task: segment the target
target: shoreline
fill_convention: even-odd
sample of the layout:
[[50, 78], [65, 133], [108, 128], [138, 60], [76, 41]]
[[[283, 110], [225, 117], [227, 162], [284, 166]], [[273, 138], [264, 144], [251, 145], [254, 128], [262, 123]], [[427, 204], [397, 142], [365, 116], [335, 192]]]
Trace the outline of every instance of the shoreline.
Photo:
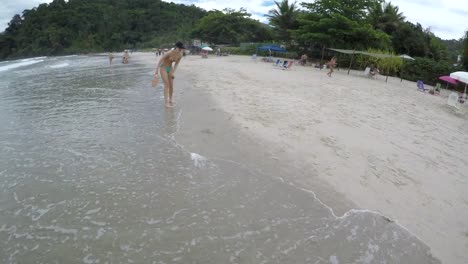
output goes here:
[[[5, 221], [0, 231], [5, 250], [0, 258], [22, 262], [37, 259], [47, 262], [57, 260], [102, 262], [108, 260], [142, 262], [153, 259], [169, 262], [317, 263], [321, 262], [344, 263], [381, 262], [408, 263], [441, 263], [431, 253], [429, 247], [389, 218], [368, 210], [347, 210], [358, 207], [317, 176], [321, 172], [309, 169], [287, 152], [274, 152], [277, 145], [249, 135], [252, 128], [239, 126], [234, 117], [218, 107], [212, 97], [192, 84], [198, 80], [200, 68], [193, 74], [183, 68], [176, 75], [175, 108], [164, 108], [162, 86], [150, 87], [155, 57], [138, 53], [129, 65], [109, 66], [105, 58], [78, 57], [46, 60], [43, 64], [12, 71], [1, 84], [6, 95], [0, 103], [7, 111], [3, 121], [12, 125], [11, 129], [2, 131], [1, 138], [8, 146], [3, 160], [6, 199], [2, 203], [6, 209], [2, 217]], [[300, 181], [307, 177], [314, 188], [308, 188]], [[51, 254], [44, 255], [37, 251], [38, 246]], [[18, 86], [27, 76], [30, 81]], [[30, 150], [29, 145], [39, 146]], [[340, 207], [345, 213], [337, 212]]]
[[[457, 122], [454, 136], [461, 132], [467, 123], [445, 106], [445, 100], [418, 92], [411, 88], [413, 83], [390, 77], [387, 84], [381, 75], [375, 81], [359, 77], [355, 71], [349, 76], [337, 70], [332, 78], [325, 77], [325, 72], [297, 65], [292, 71], [282, 71], [262, 62], [252, 62], [249, 57], [232, 56], [224, 58], [211, 57], [206, 61], [194, 56], [183, 62], [181, 70], [191, 73], [195, 88], [208, 94], [216, 103], [216, 108], [222, 109], [246, 133], [269, 147], [270, 156], [290, 157], [288, 163], [303, 173], [291, 176], [288, 181], [296, 182], [301, 188], [314, 190], [316, 181], [324, 181], [340, 194], [357, 204], [357, 208], [363, 208], [380, 213], [394, 220], [421, 240], [429, 245], [436, 256], [448, 264], [466, 261], [466, 225], [456, 219], [463, 219], [468, 205], [468, 197], [464, 197], [461, 186], [466, 185], [462, 172], [467, 170], [465, 163], [460, 162], [451, 174], [444, 173], [446, 157], [434, 164], [432, 154], [419, 138], [416, 128], [423, 138], [428, 138], [431, 149], [443, 149], [454, 145], [453, 138], [446, 142], [436, 135], [438, 123], [423, 118], [428, 115], [442, 122], [445, 129], [452, 132], [450, 123]], [[455, 151], [463, 153], [468, 144], [461, 133], [459, 137], [461, 145]], [[451, 179], [446, 183], [439, 182], [437, 175], [441, 173]], [[328, 205], [334, 198], [318, 194]], [[429, 165], [435, 166], [427, 173]], [[337, 212], [343, 213], [348, 210], [343, 209]]]

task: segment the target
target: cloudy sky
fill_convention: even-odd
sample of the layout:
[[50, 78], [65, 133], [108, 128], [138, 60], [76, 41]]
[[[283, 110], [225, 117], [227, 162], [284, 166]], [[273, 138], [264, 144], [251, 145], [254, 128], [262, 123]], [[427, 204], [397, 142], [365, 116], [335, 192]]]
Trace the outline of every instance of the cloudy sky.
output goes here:
[[[468, 5], [466, 0], [392, 0], [391, 2], [399, 7], [407, 19], [413, 23], [419, 22], [424, 28], [430, 28], [433, 33], [443, 39], [458, 39], [463, 37], [465, 31], [468, 30]], [[270, 9], [274, 8], [274, 2], [270, 0], [234, 0], [230, 1], [222, 0], [174, 0], [171, 2], [187, 4], [193, 4], [207, 10], [216, 9], [221, 10], [227, 7], [237, 9], [242, 7], [246, 8], [248, 12], [252, 14], [252, 18], [267, 22], [264, 16]], [[20, 14], [25, 9], [30, 9], [41, 3], [52, 2], [49, 0], [0, 0], [0, 31], [4, 30], [14, 14]], [[312, 0], [299, 0], [298, 3], [303, 2], [312, 2]]]

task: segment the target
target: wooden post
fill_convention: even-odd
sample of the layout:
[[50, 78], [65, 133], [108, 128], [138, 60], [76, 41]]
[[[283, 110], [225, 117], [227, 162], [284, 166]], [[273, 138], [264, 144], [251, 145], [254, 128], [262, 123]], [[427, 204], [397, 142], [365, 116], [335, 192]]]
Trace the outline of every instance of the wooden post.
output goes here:
[[324, 57], [325, 45], [323, 45], [322, 51], [322, 55], [320, 63], [320, 70], [322, 70], [322, 64]]
[[353, 51], [350, 63], [348, 71], [348, 75], [349, 75], [353, 60], [353, 58], [355, 53], [354, 49]]

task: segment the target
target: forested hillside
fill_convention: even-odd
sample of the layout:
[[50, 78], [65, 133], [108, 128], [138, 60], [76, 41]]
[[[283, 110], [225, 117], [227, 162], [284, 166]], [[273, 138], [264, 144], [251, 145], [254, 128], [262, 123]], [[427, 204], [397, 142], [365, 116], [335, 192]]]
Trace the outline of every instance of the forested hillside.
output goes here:
[[201, 18], [207, 14], [205, 10], [192, 6], [181, 5], [155, 0], [56, 0], [49, 4], [42, 4], [30, 10], [26, 10], [20, 15], [14, 15], [7, 29], [0, 36], [0, 59], [11, 57], [18, 57], [98, 51], [116, 50], [139, 47], [156, 47], [160, 45], [171, 43], [178, 39], [187, 39], [192, 26]]
[[188, 41], [194, 38], [213, 44], [226, 44], [237, 45], [242, 42], [273, 42], [285, 45], [289, 51], [298, 52], [307, 51], [311, 57], [319, 57], [325, 48], [335, 48], [365, 50], [372, 49], [399, 54], [407, 54], [413, 57], [428, 58], [433, 65], [448, 65], [456, 63], [457, 55], [465, 55], [463, 64], [468, 65], [467, 38], [456, 40], [442, 40], [420, 24], [408, 22], [399, 8], [391, 3], [379, 0], [317, 0], [312, 3], [300, 3], [286, 0], [275, 1], [276, 7], [265, 14], [269, 22], [268, 26], [250, 18], [250, 14], [243, 8], [238, 10], [230, 9], [207, 11], [193, 5], [189, 6], [164, 2], [159, 0], [55, 0], [49, 4], [43, 4], [14, 16], [5, 32], [0, 34], [0, 59], [46, 55], [58, 55], [75, 53], [112, 51], [137, 48], [151, 48], [171, 45], [177, 40]]

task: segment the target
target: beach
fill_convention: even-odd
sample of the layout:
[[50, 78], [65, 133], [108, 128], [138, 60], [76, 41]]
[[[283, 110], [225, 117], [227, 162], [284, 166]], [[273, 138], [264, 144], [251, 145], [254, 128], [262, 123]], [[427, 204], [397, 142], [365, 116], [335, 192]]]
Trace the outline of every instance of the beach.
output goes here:
[[307, 190], [316, 190], [318, 195], [325, 204], [333, 204], [334, 197], [317, 188], [318, 184], [327, 185], [353, 203], [336, 209], [337, 215], [341, 215], [352, 209], [363, 209], [381, 213], [403, 227], [429, 245], [433, 254], [445, 263], [468, 263], [468, 195], [466, 191], [468, 184], [468, 117], [466, 106], [457, 111], [446, 105], [448, 91], [443, 91], [439, 97], [417, 91], [415, 83], [390, 77], [385, 83], [385, 76], [378, 76], [374, 79], [366, 78], [361, 72], [353, 71], [348, 75], [346, 68], [335, 71], [332, 78], [327, 77], [325, 70], [294, 65], [290, 70], [281, 70], [268, 63], [253, 60], [246, 56], [211, 57], [202, 60], [200, 56], [187, 56], [181, 64], [178, 75], [187, 75], [196, 90], [204, 93], [215, 102], [215, 107], [225, 112], [228, 120], [262, 144], [266, 156], [273, 161], [280, 159], [295, 168], [294, 173], [286, 174], [284, 180]]
[[[329, 79], [323, 71], [307, 67], [284, 70], [240, 56], [202, 58], [190, 55], [183, 59], [175, 75], [174, 108], [164, 107], [162, 82], [151, 88], [151, 81], [158, 58], [154, 54], [134, 52], [126, 65], [117, 61], [111, 66], [105, 54], [85, 56], [41, 57], [0, 63], [0, 146], [0, 262], [9, 264], [38, 262], [51, 263], [369, 263], [465, 263], [464, 238], [466, 204], [463, 149], [467, 142], [462, 133], [466, 127], [464, 112], [444, 107], [445, 99], [413, 91], [412, 83], [391, 79], [387, 85], [380, 76], [374, 80], [365, 79], [354, 72], [349, 76], [342, 69]], [[423, 112], [433, 116], [425, 119]]]

